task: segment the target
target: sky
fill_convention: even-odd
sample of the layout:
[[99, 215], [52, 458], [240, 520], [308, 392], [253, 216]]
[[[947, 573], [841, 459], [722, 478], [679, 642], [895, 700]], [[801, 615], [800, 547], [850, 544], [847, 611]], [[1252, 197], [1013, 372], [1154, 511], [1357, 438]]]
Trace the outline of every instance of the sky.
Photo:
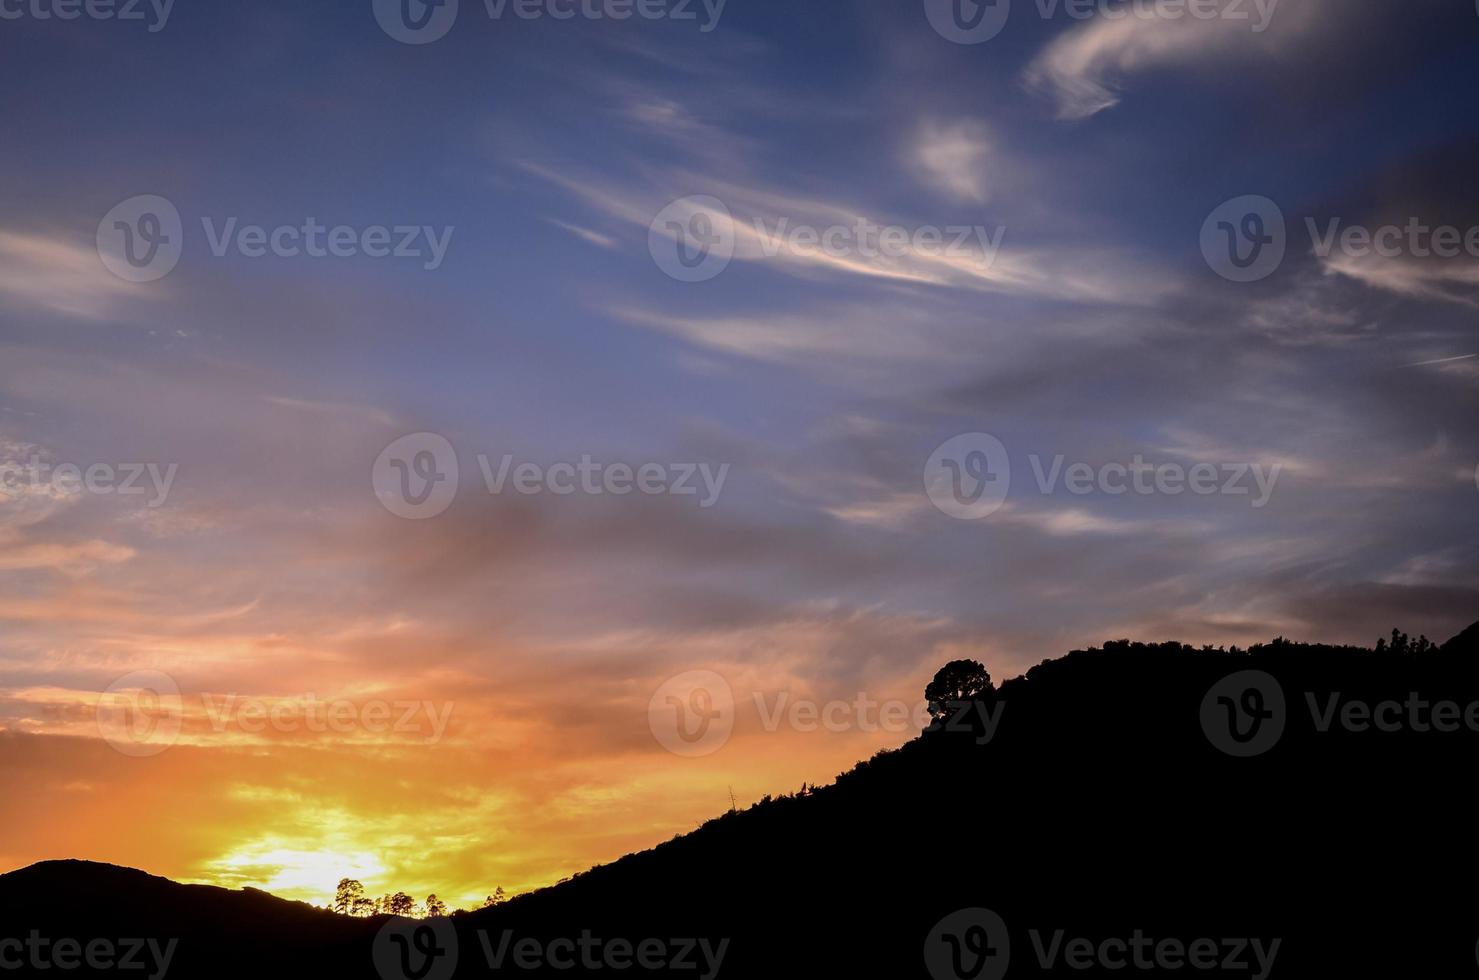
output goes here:
[[914, 735], [922, 687], [944, 662], [977, 658], [1000, 680], [1064, 652], [1120, 637], [1241, 646], [1275, 637], [1370, 644], [1395, 626], [1442, 641], [1479, 617], [1479, 194], [1479, 11], [1467, 0], [1193, 0], [844, 3], [470, 0], [435, 7], [387, 2], [69, 5], [63, 0], [0, 0], [0, 655], [0, 870], [71, 856], [324, 903], [340, 877], [472, 905], [497, 887], [523, 892], [672, 837], [729, 808], [820, 781]]

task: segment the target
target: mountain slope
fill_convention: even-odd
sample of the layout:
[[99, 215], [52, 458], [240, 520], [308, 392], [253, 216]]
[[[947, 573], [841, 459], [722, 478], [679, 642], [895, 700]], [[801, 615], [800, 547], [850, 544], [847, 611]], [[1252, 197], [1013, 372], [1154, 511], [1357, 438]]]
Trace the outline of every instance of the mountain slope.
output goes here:
[[[1403, 975], [1454, 976], [1473, 970], [1479, 915], [1452, 896], [1475, 872], [1469, 787], [1479, 732], [1479, 628], [1419, 655], [1277, 642], [1242, 653], [1120, 642], [1043, 663], [981, 705], [998, 721], [989, 740], [983, 723], [932, 732], [858, 766], [829, 787], [726, 815], [682, 837], [502, 906], [424, 927], [349, 920], [264, 895], [178, 885], [120, 869], [52, 862], [0, 877], [0, 934], [13, 935], [33, 922], [62, 936], [163, 935], [181, 937], [174, 975], [274, 976], [332, 969], [335, 976], [413, 978], [519, 973], [569, 975], [562, 963], [681, 976], [998, 976], [1009, 959], [1011, 976], [1084, 976], [1065, 959], [1071, 947], [1092, 959], [1150, 939], [1145, 954], [1212, 949], [1241, 976]], [[966, 912], [988, 908], [1005, 924]]]

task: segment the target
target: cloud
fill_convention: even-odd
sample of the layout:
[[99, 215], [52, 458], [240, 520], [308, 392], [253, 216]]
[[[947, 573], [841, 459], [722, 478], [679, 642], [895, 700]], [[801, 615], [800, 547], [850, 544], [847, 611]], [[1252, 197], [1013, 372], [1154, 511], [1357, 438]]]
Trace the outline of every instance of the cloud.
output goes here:
[[606, 249], [615, 249], [619, 247], [617, 240], [609, 236], [569, 222], [551, 218], [547, 218], [548, 223], [568, 232], [588, 243]]
[[987, 168], [991, 161], [993, 146], [984, 127], [977, 123], [963, 122], [948, 125], [937, 122], [926, 122], [921, 128], [912, 147], [912, 159], [928, 183], [956, 199], [976, 204], [985, 203], [990, 197]]
[[1288, 50], [1327, 13], [1326, 0], [1306, 0], [1280, 8], [1279, 0], [1261, 0], [1257, 4], [1240, 0], [1218, 0], [1216, 17], [1193, 16], [1190, 4], [1177, 8], [1181, 16], [1157, 13], [1146, 5], [1124, 5], [1114, 15], [1104, 13], [1059, 35], [1026, 67], [1025, 84], [1057, 101], [1059, 119], [1083, 120], [1120, 103], [1120, 83], [1129, 75], [1165, 68], [1222, 69], [1229, 61]]
[[[732, 261], [761, 264], [795, 277], [813, 279], [824, 276], [861, 277], [889, 285], [915, 285], [1085, 303], [1104, 303], [1137, 306], [1153, 305], [1176, 286], [1172, 276], [1149, 267], [1126, 249], [1075, 245], [1016, 244], [1011, 227], [1002, 224], [940, 225], [903, 219], [821, 199], [676, 171], [665, 173], [655, 187], [621, 186], [597, 177], [564, 173], [544, 165], [525, 163], [525, 169], [567, 190], [608, 215], [626, 221], [646, 235], [658, 212], [676, 205], [687, 218], [705, 214], [716, 232], [733, 242]], [[662, 188], [685, 187], [722, 202], [727, 213], [688, 196], [675, 201]], [[660, 227], [657, 231], [676, 241], [676, 232]], [[885, 244], [882, 229], [890, 229], [890, 240]]]
[[17, 544], [0, 536], [0, 572], [47, 569], [75, 574], [83, 573], [105, 564], [116, 564], [127, 561], [136, 555], [133, 549], [98, 540], [88, 541], [75, 544], [41, 543]]
[[1409, 257], [1389, 258], [1373, 254], [1364, 256], [1336, 252], [1321, 260], [1327, 272], [1348, 277], [1375, 288], [1419, 299], [1434, 300], [1470, 307], [1479, 307], [1479, 261], [1435, 261]]
[[61, 238], [0, 230], [0, 296], [7, 296], [27, 306], [90, 320], [102, 320], [114, 315], [122, 301], [146, 294], [143, 286], [116, 278], [104, 268], [94, 249], [81, 247]]

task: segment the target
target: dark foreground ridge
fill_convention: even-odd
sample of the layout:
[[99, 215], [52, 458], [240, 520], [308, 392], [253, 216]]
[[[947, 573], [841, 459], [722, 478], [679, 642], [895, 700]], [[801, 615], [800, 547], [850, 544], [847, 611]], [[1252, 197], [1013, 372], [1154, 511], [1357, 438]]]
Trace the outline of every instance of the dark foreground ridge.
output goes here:
[[[47, 862], [0, 877], [0, 980], [7, 976], [329, 977], [416, 980], [485, 976], [865, 977], [988, 980], [1009, 976], [1459, 977], [1477, 975], [1473, 788], [1479, 738], [1479, 630], [1476, 625], [1438, 650], [1387, 644], [1376, 650], [1276, 642], [1240, 652], [1118, 642], [1046, 662], [951, 715], [954, 721], [858, 766], [834, 784], [725, 815], [682, 837], [495, 908], [428, 921], [347, 918], [257, 892], [181, 885], [127, 869], [82, 862]], [[60, 955], [63, 941], [111, 943], [117, 954], [113, 969], [33, 970], [33, 943]], [[137, 942], [135, 970], [121, 969], [126, 942]]]

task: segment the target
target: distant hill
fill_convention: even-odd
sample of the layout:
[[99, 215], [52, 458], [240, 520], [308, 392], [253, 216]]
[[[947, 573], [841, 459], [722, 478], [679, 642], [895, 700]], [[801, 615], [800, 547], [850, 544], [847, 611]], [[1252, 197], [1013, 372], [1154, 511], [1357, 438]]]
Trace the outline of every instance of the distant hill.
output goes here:
[[[1479, 625], [1438, 649], [1388, 643], [1380, 650], [1276, 642], [1240, 652], [1118, 642], [1048, 661], [986, 696], [967, 717], [996, 719], [933, 732], [857, 766], [830, 786], [725, 815], [691, 833], [501, 906], [430, 924], [347, 919], [257, 892], [183, 886], [128, 870], [76, 862], [50, 862], [0, 877], [0, 940], [36, 928], [57, 937], [179, 937], [169, 976], [327, 976], [438, 980], [447, 976], [614, 974], [779, 978], [792, 976], [981, 978], [1099, 975], [1124, 960], [1123, 975], [1459, 977], [1474, 974], [1479, 915], [1467, 895], [1477, 867], [1472, 851], [1474, 761], [1478, 756]], [[1158, 972], [1134, 969], [1135, 956], [1162, 967]]]

